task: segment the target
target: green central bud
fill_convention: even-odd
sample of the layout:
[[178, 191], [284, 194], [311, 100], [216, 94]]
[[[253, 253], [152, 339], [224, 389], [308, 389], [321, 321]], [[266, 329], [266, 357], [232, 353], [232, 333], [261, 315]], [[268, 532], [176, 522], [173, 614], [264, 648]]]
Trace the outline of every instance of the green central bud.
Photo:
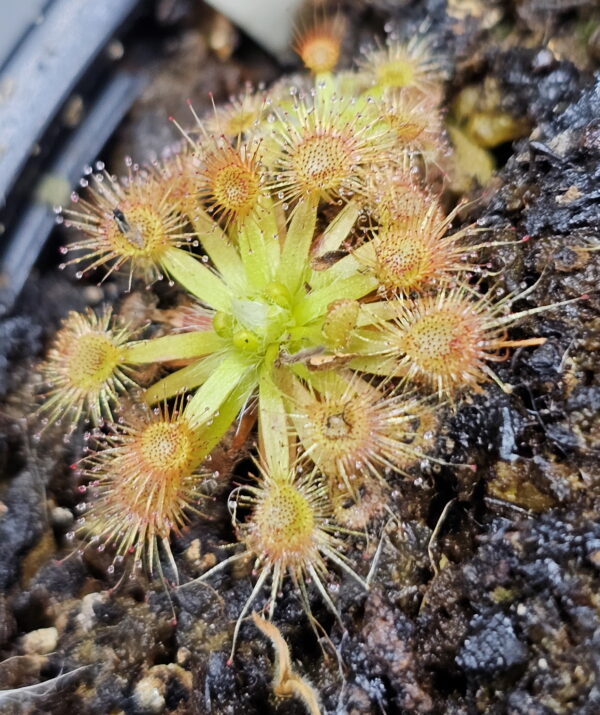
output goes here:
[[259, 351], [261, 347], [261, 342], [259, 338], [256, 334], [248, 330], [242, 329], [235, 332], [232, 337], [232, 341], [235, 348], [239, 350], [250, 354]]
[[288, 309], [291, 307], [292, 299], [289, 290], [285, 285], [279, 282], [270, 282], [265, 289], [265, 297], [270, 301], [283, 308]]
[[290, 308], [290, 302], [289, 293], [283, 285], [272, 283], [267, 291], [266, 300], [246, 299], [233, 298], [232, 303], [232, 315], [218, 313], [213, 320], [215, 331], [224, 337], [231, 337], [233, 345], [236, 349], [259, 358], [263, 356], [266, 349], [271, 345], [284, 343], [289, 330], [294, 324]]
[[232, 336], [233, 326], [233, 319], [231, 314], [220, 311], [215, 313], [213, 320], [213, 330], [220, 336], [226, 338]]

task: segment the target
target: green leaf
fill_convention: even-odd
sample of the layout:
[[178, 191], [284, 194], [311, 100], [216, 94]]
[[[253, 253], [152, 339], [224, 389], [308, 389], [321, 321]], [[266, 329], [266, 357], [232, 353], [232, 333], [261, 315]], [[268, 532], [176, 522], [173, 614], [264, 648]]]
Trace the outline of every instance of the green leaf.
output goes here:
[[197, 202], [193, 212], [188, 214], [188, 218], [197, 234], [208, 233], [215, 233], [219, 235], [224, 235], [223, 231], [215, 220], [201, 207]]
[[369, 357], [362, 357], [356, 358], [351, 361], [350, 366], [353, 370], [357, 370], [374, 375], [385, 376], [398, 376], [398, 356], [388, 355], [377, 355]]
[[173, 360], [193, 358], [212, 353], [222, 349], [225, 345], [225, 341], [212, 330], [208, 330], [169, 335], [153, 339], [145, 340], [129, 344], [125, 347], [123, 358], [125, 363], [140, 363], [161, 362]]
[[360, 208], [357, 202], [353, 200], [344, 206], [344, 207], [328, 225], [318, 243], [318, 249], [315, 256], [321, 256], [326, 253], [338, 250], [343, 242], [349, 235], [360, 212]]
[[289, 445], [287, 415], [281, 390], [276, 385], [273, 376], [273, 369], [269, 366], [264, 366], [259, 376], [259, 423], [260, 451], [271, 473], [286, 476], [289, 472]]
[[242, 379], [226, 400], [222, 404], [217, 415], [212, 420], [202, 431], [202, 436], [206, 443], [205, 449], [207, 454], [219, 443], [246, 403], [249, 399], [256, 386], [254, 380]]
[[358, 327], [377, 324], [394, 319], [398, 314], [400, 308], [405, 301], [395, 299], [394, 300], [380, 301], [361, 305], [357, 325]]
[[323, 315], [330, 303], [343, 298], [357, 300], [368, 294], [377, 288], [378, 282], [373, 276], [358, 274], [337, 281], [332, 284], [319, 289], [310, 294], [299, 304], [294, 312], [298, 324], [305, 324]]
[[209, 377], [223, 361], [223, 353], [214, 353], [169, 375], [150, 387], [145, 392], [145, 401], [149, 404], [153, 404], [169, 398], [186, 391], [189, 391], [204, 383]]
[[281, 253], [280, 244], [280, 240], [276, 217], [276, 208], [274, 203], [270, 196], [261, 197], [260, 204], [256, 212], [258, 225], [264, 237], [264, 241], [267, 259], [271, 270], [271, 275], [275, 275], [279, 266]]
[[245, 358], [236, 354], [229, 354], [225, 358], [197, 391], [185, 407], [185, 415], [200, 424], [211, 420], [224, 402], [236, 387], [248, 374], [253, 368]]
[[261, 334], [265, 333], [268, 327], [270, 307], [263, 302], [233, 298], [232, 303], [232, 314], [237, 322], [247, 329]]
[[[358, 353], [362, 355], [369, 355], [371, 356], [384, 354], [389, 354], [391, 347], [393, 350], [393, 342], [388, 334], [382, 329], [373, 329], [370, 325], [356, 329], [346, 349], [352, 353]], [[373, 326], [379, 328], [381, 324]]]
[[271, 268], [269, 264], [266, 246], [266, 238], [257, 221], [257, 216], [253, 213], [247, 217], [240, 227], [237, 235], [241, 258], [244, 265], [248, 282], [255, 287], [263, 288], [271, 279]]
[[194, 229], [210, 259], [223, 278], [225, 282], [239, 290], [245, 288], [246, 280], [243, 264], [236, 248], [230, 241], [226, 233], [211, 219], [207, 215], [205, 219], [200, 215], [193, 220]]
[[309, 254], [315, 231], [317, 206], [315, 202], [306, 199], [298, 202], [294, 210], [287, 233], [282, 253], [277, 279], [287, 287], [293, 296], [302, 283], [309, 265]]
[[337, 390], [341, 396], [347, 389], [349, 384], [349, 379], [347, 373], [345, 377], [333, 370], [327, 371], [309, 371], [305, 378], [315, 389], [322, 392]]
[[213, 271], [204, 265], [196, 258], [187, 252], [177, 248], [169, 248], [165, 252], [161, 265], [168, 274], [201, 301], [210, 307], [227, 312], [231, 312], [231, 302], [227, 285]]
[[342, 258], [325, 270], [321, 271], [313, 271], [309, 282], [313, 289], [318, 289], [355, 274], [364, 271], [366, 267], [375, 265], [376, 256], [374, 251], [373, 240], [361, 245], [350, 254]]

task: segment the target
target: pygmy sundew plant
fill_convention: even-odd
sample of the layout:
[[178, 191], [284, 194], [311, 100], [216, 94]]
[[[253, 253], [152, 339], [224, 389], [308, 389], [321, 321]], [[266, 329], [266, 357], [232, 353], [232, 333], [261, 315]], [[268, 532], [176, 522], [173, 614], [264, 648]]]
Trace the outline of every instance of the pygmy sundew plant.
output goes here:
[[91, 453], [83, 463], [94, 494], [93, 508], [85, 522], [84, 531], [105, 547], [114, 544], [118, 559], [133, 552], [135, 565], [140, 565], [145, 558], [147, 571], [151, 574], [156, 566], [162, 574], [160, 560], [155, 552], [159, 543], [164, 548], [175, 576], [177, 571], [169, 543], [170, 532], [179, 533], [193, 512], [198, 513], [197, 503], [201, 497], [198, 469], [213, 446], [187, 417], [180, 414], [178, 404], [174, 409], [141, 407], [133, 412], [126, 421], [112, 425], [108, 433], [100, 437], [102, 448]]
[[114, 320], [111, 309], [106, 308], [99, 316], [90, 310], [82, 314], [71, 312], [56, 336], [42, 369], [42, 378], [50, 385], [39, 411], [43, 416], [43, 423], [64, 421], [72, 428], [85, 413], [95, 425], [105, 417], [110, 419], [119, 394], [135, 384], [132, 375], [132, 370], [123, 364], [124, 348], [131, 335], [127, 329]]
[[201, 582], [236, 559], [255, 558], [256, 583], [234, 630], [270, 580], [269, 617], [285, 577], [289, 576], [310, 616], [308, 578], [335, 613], [327, 587], [331, 565], [343, 568], [366, 588], [344, 553], [350, 528], [370, 529], [369, 519], [382, 514], [388, 475], [409, 471], [427, 457], [437, 423], [436, 398], [453, 405], [495, 377], [488, 363], [503, 359], [510, 348], [542, 344], [543, 338], [510, 339], [507, 328], [546, 306], [510, 313], [513, 302], [526, 299], [532, 289], [496, 301], [471, 274], [479, 270], [477, 254], [488, 245], [470, 227], [452, 232], [458, 209], [445, 213], [438, 185], [440, 157], [450, 160], [441, 111], [440, 63], [424, 37], [405, 44], [394, 41], [367, 54], [357, 71], [335, 74], [342, 28], [333, 19], [298, 39], [301, 57], [318, 78], [307, 87], [247, 94], [197, 121], [193, 132], [184, 131], [185, 149], [161, 165], [130, 169], [124, 181], [103, 172], [92, 177], [88, 196], [66, 212], [66, 221], [86, 235], [66, 248], [83, 274], [101, 267], [108, 275], [123, 267], [148, 283], [165, 276], [187, 294], [186, 306], [158, 312], [160, 336], [136, 341], [106, 313], [68, 316], [42, 369], [52, 388], [42, 410], [49, 420], [110, 417], [119, 394], [129, 390], [142, 365], [165, 366], [159, 380], [143, 388], [144, 409], [135, 405], [135, 390], [121, 406], [122, 424], [105, 426], [82, 465], [94, 493], [79, 529], [121, 558], [130, 553], [151, 572], [162, 572], [159, 544], [176, 572], [169, 539], [211, 508], [201, 498], [211, 451], [238, 420], [257, 421], [259, 473], [252, 484], [235, 488], [228, 501], [242, 550], [200, 577]]

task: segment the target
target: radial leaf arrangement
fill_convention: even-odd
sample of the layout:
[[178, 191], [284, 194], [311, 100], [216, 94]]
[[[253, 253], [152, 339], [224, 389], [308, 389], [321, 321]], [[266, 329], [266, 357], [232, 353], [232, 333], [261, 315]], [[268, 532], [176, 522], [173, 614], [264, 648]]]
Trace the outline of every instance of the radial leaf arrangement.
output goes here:
[[[332, 18], [297, 38], [298, 51], [316, 76], [256, 93], [250, 91], [201, 119], [193, 113], [182, 151], [161, 165], [130, 166], [124, 180], [105, 172], [92, 176], [89, 189], [64, 216], [83, 236], [64, 249], [80, 273], [96, 272], [100, 278], [120, 269], [148, 285], [163, 278], [180, 287], [183, 305], [160, 313], [151, 339], [134, 339], [110, 312], [68, 315], [41, 370], [50, 387], [39, 411], [45, 422], [63, 421], [70, 430], [87, 418], [100, 427], [95, 449], [81, 463], [89, 497], [77, 534], [93, 542], [162, 575], [161, 550], [177, 576], [169, 542], [192, 520], [210, 518], [211, 501], [202, 498], [211, 452], [227, 432], [256, 420], [255, 482], [232, 491], [228, 501], [241, 549], [201, 576], [203, 582], [236, 558], [255, 558], [256, 583], [235, 630], [254, 602], [268, 596], [271, 617], [283, 582], [288, 576], [312, 620], [307, 580], [334, 611], [326, 583], [342, 568], [367, 587], [343, 552], [349, 539], [375, 527], [384, 511], [389, 476], [407, 474], [428, 456], [441, 401], [450, 409], [491, 380], [507, 391], [491, 368], [512, 347], [542, 344], [541, 338], [510, 339], [510, 326], [545, 307], [512, 312], [512, 303], [526, 300], [531, 290], [497, 299], [476, 279], [484, 251], [492, 245], [474, 228], [453, 229], [461, 205], [448, 213], [442, 206], [443, 171], [453, 159], [443, 126], [441, 64], [426, 38], [374, 47], [353, 71], [335, 72], [343, 27]], [[140, 384], [146, 366], [153, 366], [157, 381]], [[181, 587], [204, 587], [194, 580]]]

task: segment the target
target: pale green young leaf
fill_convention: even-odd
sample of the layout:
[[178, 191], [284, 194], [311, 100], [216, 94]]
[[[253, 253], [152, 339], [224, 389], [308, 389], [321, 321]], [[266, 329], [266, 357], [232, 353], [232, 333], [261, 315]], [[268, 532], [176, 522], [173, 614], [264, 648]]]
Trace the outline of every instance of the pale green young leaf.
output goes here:
[[222, 353], [214, 353], [202, 358], [192, 364], [178, 370], [159, 381], [147, 389], [144, 394], [145, 400], [148, 404], [154, 404], [186, 391], [190, 391], [204, 383], [222, 362], [224, 358]]
[[387, 301], [380, 301], [362, 304], [360, 308], [357, 324], [358, 327], [381, 323], [395, 318], [398, 314], [399, 309], [404, 302], [401, 300], [396, 299]]
[[313, 271], [309, 281], [312, 288], [316, 290], [340, 280], [364, 271], [366, 267], [374, 265], [376, 258], [373, 246], [373, 242], [370, 241], [360, 246], [348, 255], [342, 258], [325, 270], [319, 271]]
[[348, 203], [343, 208], [328, 225], [319, 241], [315, 255], [318, 257], [330, 252], [338, 250], [344, 241], [349, 235], [360, 213], [360, 208], [357, 201], [353, 200]]
[[256, 213], [257, 224], [261, 231], [264, 238], [265, 250], [268, 263], [270, 267], [271, 275], [275, 275], [279, 266], [281, 253], [278, 227], [276, 217], [276, 207], [271, 197], [267, 195], [261, 198], [260, 204]]
[[250, 398], [255, 389], [255, 382], [247, 377], [241, 380], [231, 393], [223, 402], [220, 407], [217, 415], [203, 428], [202, 433], [203, 438], [206, 442], [205, 448], [208, 454], [218, 444], [238, 415]]
[[380, 354], [377, 355], [354, 358], [350, 364], [351, 369], [362, 371], [370, 374], [389, 377], [398, 375], [398, 358], [389, 354]]
[[284, 474], [289, 473], [289, 449], [287, 415], [282, 394], [275, 382], [273, 367], [264, 365], [259, 377], [259, 421], [260, 451], [271, 473]]
[[185, 415], [198, 424], [210, 421], [223, 403], [240, 382], [254, 369], [245, 357], [235, 354], [228, 354], [196, 392], [186, 406]]
[[271, 279], [271, 268], [267, 261], [266, 237], [257, 223], [255, 215], [251, 213], [240, 226], [237, 235], [240, 254], [245, 270], [248, 283], [256, 288], [263, 288]]
[[377, 288], [378, 282], [373, 276], [360, 274], [356, 274], [335, 282], [311, 293], [296, 308], [294, 312], [298, 324], [306, 324], [324, 315], [329, 304], [336, 300], [343, 299], [357, 300], [370, 293]]
[[315, 231], [316, 221], [316, 202], [305, 199], [300, 201], [295, 207], [287, 233], [283, 249], [277, 279], [286, 286], [292, 295], [296, 293], [307, 273], [309, 262], [309, 254]]
[[231, 311], [231, 300], [227, 286], [214, 272], [203, 264], [196, 258], [187, 252], [177, 248], [170, 248], [165, 251], [161, 264], [167, 274], [205, 304], [218, 310]]
[[193, 358], [212, 353], [222, 349], [225, 345], [225, 341], [213, 331], [207, 330], [168, 335], [152, 339], [139, 341], [126, 346], [123, 355], [123, 361], [130, 364], [141, 363], [160, 362]]
[[192, 225], [205, 250], [212, 262], [227, 284], [238, 289], [244, 289], [246, 281], [243, 265], [238, 252], [227, 235], [203, 210], [199, 208], [199, 213], [192, 218]]

